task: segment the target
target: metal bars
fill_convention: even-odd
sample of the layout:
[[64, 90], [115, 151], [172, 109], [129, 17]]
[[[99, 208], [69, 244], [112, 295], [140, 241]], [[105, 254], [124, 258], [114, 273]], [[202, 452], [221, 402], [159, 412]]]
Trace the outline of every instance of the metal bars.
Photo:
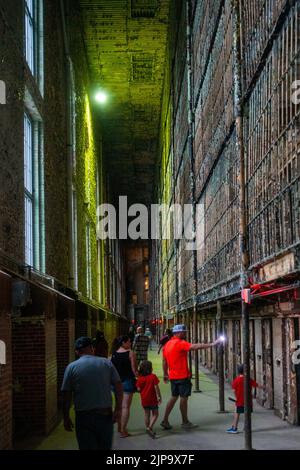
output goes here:
[[[295, 82], [300, 79], [300, 3], [282, 0], [240, 0], [241, 61], [242, 91], [240, 98], [243, 105], [243, 130], [246, 174], [246, 235], [250, 260], [250, 271], [256, 266], [300, 243], [300, 138], [299, 127], [300, 115], [299, 104], [293, 102], [292, 97], [300, 97], [295, 92]], [[198, 243], [197, 258], [197, 295], [199, 303], [218, 299], [239, 291], [238, 279], [240, 272], [239, 226], [240, 220], [240, 166], [236, 142], [237, 130], [234, 113], [235, 81], [233, 35], [233, 13], [231, 0], [198, 0], [190, 3], [194, 16], [191, 23], [192, 62], [193, 136], [193, 163], [195, 171], [195, 201], [200, 206], [197, 224]], [[184, 29], [186, 21], [186, 12], [184, 7], [176, 19], [176, 35], [173, 31], [174, 41], [171, 45], [167, 76], [171, 92], [163, 98], [163, 106], [161, 139], [163, 144], [171, 134], [172, 148], [167, 162], [167, 152], [163, 149], [158, 202], [184, 204], [192, 203], [190, 177], [191, 170], [188, 151], [189, 120], [188, 93], [188, 70], [185, 55]], [[191, 254], [186, 248], [185, 242], [172, 240], [162, 243], [157, 254], [160, 263], [156, 278], [157, 291], [164, 272], [168, 271], [169, 307], [177, 299], [177, 306], [184, 309], [193, 296], [193, 267]], [[175, 286], [172, 278], [173, 255], [176, 269]]]
[[299, 208], [300, 208], [299, 183], [300, 172], [299, 107], [293, 103], [292, 96], [293, 91], [292, 84], [300, 75], [300, 7], [298, 2], [291, 10], [276, 41], [249, 99], [247, 119], [245, 123], [247, 162], [247, 192], [249, 231], [250, 264], [253, 265], [300, 241]]

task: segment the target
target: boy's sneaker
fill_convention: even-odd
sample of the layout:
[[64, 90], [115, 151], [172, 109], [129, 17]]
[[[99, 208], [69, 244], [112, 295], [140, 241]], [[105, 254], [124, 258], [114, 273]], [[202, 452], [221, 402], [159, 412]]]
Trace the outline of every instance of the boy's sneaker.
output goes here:
[[233, 427], [230, 428], [226, 430], [227, 433], [236, 434], [238, 433], [238, 429]]
[[192, 429], [198, 427], [198, 425], [196, 424], [190, 423], [192, 422], [188, 422], [186, 423], [182, 423], [181, 427], [184, 429]]

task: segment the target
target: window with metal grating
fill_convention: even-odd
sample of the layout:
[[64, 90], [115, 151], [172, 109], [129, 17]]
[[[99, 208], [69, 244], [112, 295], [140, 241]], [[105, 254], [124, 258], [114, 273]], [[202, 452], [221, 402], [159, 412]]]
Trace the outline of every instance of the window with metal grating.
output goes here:
[[134, 18], [154, 18], [158, 8], [158, 0], [131, 0], [131, 17]]
[[154, 54], [134, 54], [132, 57], [132, 81], [143, 82], [152, 81], [153, 77]]
[[151, 106], [139, 105], [135, 105], [134, 108], [134, 121], [139, 122], [143, 121], [144, 122], [151, 122], [153, 119], [153, 110]]

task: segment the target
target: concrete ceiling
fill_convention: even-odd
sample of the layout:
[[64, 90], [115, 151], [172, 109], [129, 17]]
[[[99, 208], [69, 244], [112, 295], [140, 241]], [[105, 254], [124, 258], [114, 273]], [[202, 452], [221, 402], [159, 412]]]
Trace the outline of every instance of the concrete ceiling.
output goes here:
[[147, 204], [151, 202], [154, 183], [154, 169], [157, 155], [162, 91], [165, 66], [170, 0], [80, 0], [83, 19], [86, 47], [93, 83], [107, 91], [110, 100], [101, 108], [101, 117], [104, 145], [104, 154], [109, 167], [113, 189], [116, 195], [127, 195], [130, 203], [139, 202]]

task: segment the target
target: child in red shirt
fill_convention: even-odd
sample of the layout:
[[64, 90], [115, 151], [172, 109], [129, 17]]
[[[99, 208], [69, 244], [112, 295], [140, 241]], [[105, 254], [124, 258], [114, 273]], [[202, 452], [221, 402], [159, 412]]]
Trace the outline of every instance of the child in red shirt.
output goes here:
[[[238, 433], [238, 426], [240, 415], [244, 413], [244, 366], [239, 364], [238, 369], [238, 377], [235, 378], [232, 383], [232, 389], [234, 390], [236, 399], [235, 401], [236, 405], [236, 410], [234, 414], [234, 418], [233, 423], [231, 428], [227, 429], [228, 433], [234, 434]], [[251, 397], [252, 395], [252, 388], [263, 388], [253, 380], [250, 380], [251, 390]], [[251, 413], [252, 411], [252, 402], [251, 404]]]
[[160, 390], [158, 385], [159, 381], [158, 377], [152, 373], [152, 362], [145, 360], [140, 363], [138, 373], [139, 371], [139, 377], [136, 383], [136, 388], [141, 394], [141, 402], [144, 409], [145, 415], [146, 432], [153, 438], [155, 438], [156, 434], [153, 430], [153, 427], [158, 418], [159, 413], [158, 410], [158, 406], [161, 402], [161, 395]]

